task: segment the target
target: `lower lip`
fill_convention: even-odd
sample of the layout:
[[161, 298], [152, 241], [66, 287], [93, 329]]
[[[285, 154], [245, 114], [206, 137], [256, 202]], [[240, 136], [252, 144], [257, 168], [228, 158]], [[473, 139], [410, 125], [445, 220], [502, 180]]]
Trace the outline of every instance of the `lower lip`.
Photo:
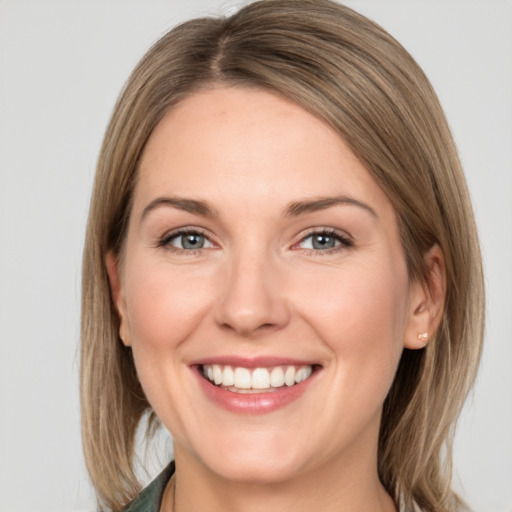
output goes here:
[[202, 389], [206, 395], [212, 402], [229, 411], [234, 413], [252, 415], [268, 413], [283, 408], [301, 397], [318, 374], [318, 371], [314, 371], [312, 375], [307, 379], [299, 383], [289, 387], [285, 386], [276, 390], [259, 393], [239, 393], [226, 390], [211, 383], [202, 376], [199, 367], [194, 367], [194, 369]]

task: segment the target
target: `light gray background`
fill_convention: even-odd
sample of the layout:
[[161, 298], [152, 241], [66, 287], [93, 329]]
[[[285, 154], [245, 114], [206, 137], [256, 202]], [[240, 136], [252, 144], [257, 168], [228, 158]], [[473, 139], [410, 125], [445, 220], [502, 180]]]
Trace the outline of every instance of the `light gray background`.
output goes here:
[[[197, 15], [227, 12], [239, 2], [214, 0], [163, 1], [101, 0], [0, 0], [0, 512], [93, 511], [95, 503], [83, 464], [79, 430], [78, 363], [80, 259], [88, 201], [100, 140], [116, 97], [129, 72], [146, 49], [160, 34], [181, 20]], [[512, 3], [507, 0], [353, 0], [346, 3], [381, 23], [409, 49], [426, 71], [441, 97], [462, 155], [474, 201], [483, 247], [488, 283], [488, 312], [487, 343], [476, 389], [463, 415], [456, 441], [456, 483], [477, 512], [512, 512], [512, 270]]]

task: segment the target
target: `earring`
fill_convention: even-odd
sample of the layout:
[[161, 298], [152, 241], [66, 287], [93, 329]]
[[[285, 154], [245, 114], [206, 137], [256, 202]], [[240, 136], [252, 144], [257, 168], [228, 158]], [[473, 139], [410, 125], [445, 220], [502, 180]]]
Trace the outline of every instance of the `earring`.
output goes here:
[[417, 337], [418, 341], [425, 342], [428, 340], [428, 332], [424, 332], [426, 333], [421, 333], [417, 335]]

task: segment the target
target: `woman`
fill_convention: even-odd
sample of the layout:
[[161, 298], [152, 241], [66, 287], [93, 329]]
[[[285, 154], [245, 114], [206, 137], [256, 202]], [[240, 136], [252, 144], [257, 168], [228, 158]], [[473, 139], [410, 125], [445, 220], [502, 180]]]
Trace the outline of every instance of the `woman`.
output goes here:
[[328, 1], [273, 0], [253, 3], [227, 19], [197, 19], [181, 25], [160, 39], [135, 68], [116, 106], [101, 151], [91, 205], [83, 267], [82, 394], [84, 444], [88, 468], [103, 506], [121, 511], [141, 491], [133, 470], [135, 431], [144, 413], [151, 413], [150, 427], [161, 422], [173, 435], [175, 460], [126, 510], [284, 510], [453, 511], [463, 505], [450, 488], [451, 437], [456, 418], [475, 377], [481, 350], [483, 323], [483, 285], [477, 235], [465, 182], [445, 118], [428, 80], [406, 51], [380, 27], [349, 9]]

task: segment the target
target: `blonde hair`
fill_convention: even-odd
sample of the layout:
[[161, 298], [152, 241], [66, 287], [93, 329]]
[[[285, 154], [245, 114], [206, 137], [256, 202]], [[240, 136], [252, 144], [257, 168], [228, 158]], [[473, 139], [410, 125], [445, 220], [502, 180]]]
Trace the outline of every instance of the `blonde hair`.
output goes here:
[[454, 143], [438, 100], [424, 73], [402, 46], [378, 25], [348, 8], [327, 0], [267, 0], [250, 4], [228, 18], [206, 18], [189, 21], [166, 33], [145, 55], [131, 75], [117, 103], [101, 148], [91, 203], [83, 260], [81, 383], [83, 442], [88, 469], [102, 505], [118, 511], [141, 489], [133, 470], [135, 431], [144, 412], [151, 410], [137, 377], [130, 350], [119, 341], [118, 318], [110, 294], [105, 258], [108, 251], [120, 256], [125, 236], [139, 157], [151, 133], [168, 110], [194, 92], [216, 84], [268, 89], [290, 100], [325, 121], [349, 144], [395, 207], [411, 279], [427, 280], [424, 255], [436, 243], [442, 248], [446, 264], [446, 302], [441, 326], [424, 350], [404, 350], [394, 382], [385, 403], [379, 440], [378, 468], [381, 481], [395, 501], [411, 508], [414, 501], [423, 511], [448, 512], [456, 509], [461, 502], [451, 489], [451, 446], [455, 422], [476, 375], [483, 335], [484, 299], [480, 251], [470, 200]]

